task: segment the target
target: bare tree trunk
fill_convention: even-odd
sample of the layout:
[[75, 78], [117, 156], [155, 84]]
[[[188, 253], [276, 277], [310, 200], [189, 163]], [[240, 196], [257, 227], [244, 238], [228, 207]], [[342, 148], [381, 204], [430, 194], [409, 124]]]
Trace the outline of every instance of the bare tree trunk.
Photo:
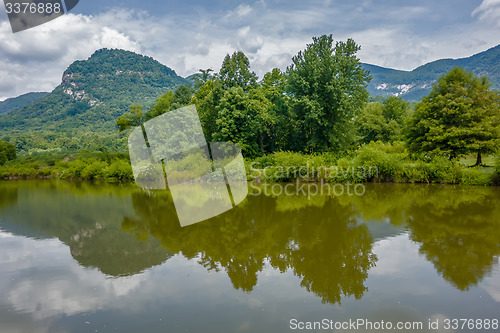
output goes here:
[[482, 159], [481, 152], [478, 152], [477, 157], [476, 164], [473, 166], [481, 166], [482, 164]]

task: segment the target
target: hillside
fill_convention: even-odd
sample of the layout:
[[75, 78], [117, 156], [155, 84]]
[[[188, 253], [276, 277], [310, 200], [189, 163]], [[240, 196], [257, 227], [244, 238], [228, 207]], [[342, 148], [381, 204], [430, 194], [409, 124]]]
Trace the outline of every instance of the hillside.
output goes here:
[[18, 150], [52, 150], [62, 148], [75, 148], [92, 149], [104, 145], [113, 149], [123, 146], [125, 138], [119, 135], [116, 126], [116, 119], [126, 111], [131, 104], [141, 104], [147, 108], [153, 105], [156, 99], [167, 91], [190, 82], [175, 74], [173, 70], [148, 57], [122, 50], [101, 49], [97, 51], [87, 60], [74, 62], [63, 74], [61, 83], [48, 95], [24, 107], [16, 109], [0, 118], [0, 137], [8, 137], [16, 146]]
[[29, 93], [16, 97], [7, 99], [4, 101], [0, 102], [0, 115], [8, 113], [14, 110], [28, 105], [38, 100], [43, 97], [47, 96], [50, 93], [44, 92], [33, 92]]
[[455, 59], [443, 59], [428, 63], [411, 71], [404, 71], [391, 69], [367, 64], [363, 64], [364, 68], [370, 71], [372, 79], [368, 86], [368, 90], [371, 95], [378, 95], [386, 97], [395, 95], [407, 100], [420, 100], [424, 95], [428, 94], [438, 77], [447, 72], [455, 66], [461, 66], [477, 75], [488, 77], [492, 84], [493, 89], [500, 90], [500, 45], [467, 58]]

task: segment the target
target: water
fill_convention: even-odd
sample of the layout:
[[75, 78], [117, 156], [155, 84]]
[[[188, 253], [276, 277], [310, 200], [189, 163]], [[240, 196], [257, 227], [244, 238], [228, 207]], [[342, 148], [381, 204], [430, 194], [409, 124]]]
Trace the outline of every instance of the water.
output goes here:
[[[500, 319], [500, 188], [391, 184], [367, 184], [365, 195], [278, 195], [268, 188], [256, 190], [237, 208], [211, 220], [181, 228], [167, 192], [145, 193], [133, 185], [113, 185], [43, 181], [39, 182], [0, 182], [0, 332], [291, 332], [295, 324], [329, 319], [329, 324], [353, 321], [422, 323], [423, 329], [400, 330], [410, 332], [500, 332], [492, 328], [445, 329], [446, 319]], [[361, 326], [343, 332], [373, 331]], [[439, 323], [439, 330], [429, 329], [429, 321]]]

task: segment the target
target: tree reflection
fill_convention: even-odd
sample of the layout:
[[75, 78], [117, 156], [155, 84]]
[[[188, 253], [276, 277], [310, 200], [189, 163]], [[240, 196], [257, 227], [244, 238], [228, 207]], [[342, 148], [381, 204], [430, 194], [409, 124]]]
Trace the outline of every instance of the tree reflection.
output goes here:
[[334, 198], [316, 197], [299, 210], [285, 208], [294, 206], [285, 202], [287, 200], [296, 201], [297, 197], [250, 196], [244, 203], [232, 210], [209, 221], [181, 228], [174, 214], [173, 203], [167, 192], [157, 192], [151, 195], [142, 192], [133, 194], [132, 201], [139, 219], [124, 218], [122, 228], [142, 239], [149, 234], [160, 240], [163, 246], [173, 253], [181, 253], [188, 258], [200, 257], [199, 262], [209, 270], [225, 270], [235, 289], [251, 292], [257, 283], [259, 273], [265, 266], [266, 262], [282, 272], [290, 270], [301, 279], [301, 286], [321, 297], [323, 302], [340, 303], [342, 297], [351, 296], [361, 298], [366, 289], [364, 284], [369, 268], [375, 265], [376, 257], [371, 253], [373, 240], [366, 226], [357, 224], [353, 217], [353, 208], [339, 205]]
[[429, 188], [428, 197], [415, 201], [408, 211], [411, 234], [411, 239], [422, 244], [420, 250], [444, 278], [460, 290], [467, 290], [478, 283], [487, 273], [491, 272], [493, 265], [497, 262], [496, 258], [500, 253], [500, 226], [498, 204], [498, 196], [495, 196], [495, 190], [479, 188], [455, 188], [452, 192], [449, 188], [433, 187]]
[[18, 199], [18, 188], [13, 186], [10, 186], [10, 184], [0, 184], [0, 211], [5, 208], [13, 205], [17, 203]]

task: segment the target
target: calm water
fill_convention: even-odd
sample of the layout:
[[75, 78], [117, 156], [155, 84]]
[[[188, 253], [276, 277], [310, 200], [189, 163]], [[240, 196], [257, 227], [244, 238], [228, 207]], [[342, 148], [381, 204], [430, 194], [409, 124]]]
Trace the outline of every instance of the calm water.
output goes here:
[[[79, 184], [48, 182], [0, 182], [0, 332], [291, 332], [290, 321], [350, 320], [424, 322], [424, 331], [439, 332], [500, 332], [500, 329], [444, 330], [442, 325], [447, 318], [500, 319], [500, 188], [373, 184], [367, 185], [365, 196], [292, 196], [265, 194], [250, 196], [236, 209], [205, 222], [181, 228], [167, 192], [147, 194], [134, 186]], [[429, 320], [440, 320], [440, 330], [426, 330]]]

